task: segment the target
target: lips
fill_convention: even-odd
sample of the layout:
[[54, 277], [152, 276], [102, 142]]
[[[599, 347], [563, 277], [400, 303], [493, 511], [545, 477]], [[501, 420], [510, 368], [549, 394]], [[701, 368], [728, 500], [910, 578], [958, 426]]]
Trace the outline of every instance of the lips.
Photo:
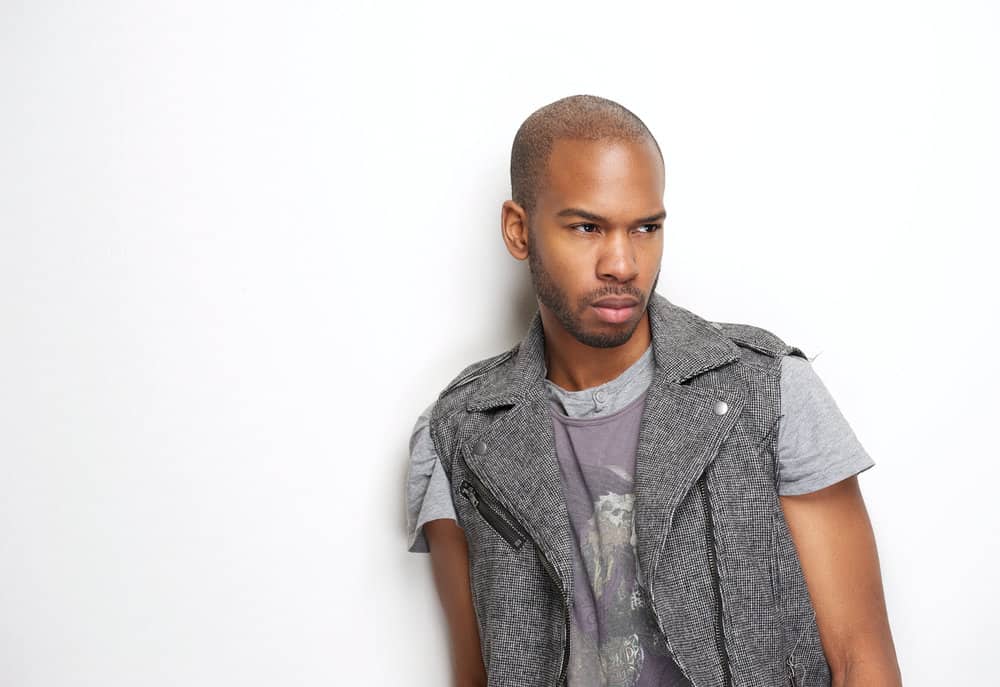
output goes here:
[[608, 323], [616, 324], [628, 321], [633, 315], [637, 309], [639, 301], [630, 297], [608, 297], [591, 304], [600, 319]]
[[592, 305], [599, 308], [611, 308], [615, 309], [632, 307], [638, 304], [638, 300], [630, 297], [607, 297], [593, 303]]

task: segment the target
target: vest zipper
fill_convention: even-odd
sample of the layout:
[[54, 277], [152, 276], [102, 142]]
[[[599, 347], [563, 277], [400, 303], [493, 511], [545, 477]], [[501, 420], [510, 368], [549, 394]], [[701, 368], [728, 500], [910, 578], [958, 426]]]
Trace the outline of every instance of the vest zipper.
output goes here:
[[723, 627], [723, 613], [721, 587], [719, 579], [713, 532], [714, 530], [713, 519], [706, 481], [707, 477], [703, 475], [699, 480], [698, 484], [704, 501], [706, 520], [706, 540], [710, 571], [712, 576], [716, 602], [715, 636], [724, 676], [723, 685], [729, 687], [732, 683], [731, 672], [725, 646]]
[[787, 683], [788, 687], [798, 687], [799, 681], [795, 670], [795, 666], [792, 659], [792, 653], [786, 659], [786, 667]]
[[510, 522], [501, 514], [501, 510], [492, 504], [492, 499], [488, 498], [468, 480], [463, 480], [460, 486], [460, 493], [471, 502], [474, 507], [494, 529], [506, 540], [508, 544], [516, 550], [520, 550], [524, 543], [525, 536], [518, 527]]
[[560, 592], [560, 601], [564, 611], [563, 655], [555, 686], [558, 687], [563, 684], [569, 660], [569, 609], [562, 584], [551, 563], [543, 551], [524, 529], [510, 516], [506, 512], [493, 498], [466, 464], [466, 473], [469, 478], [460, 484], [460, 491], [476, 509], [515, 550], [520, 550], [526, 540], [531, 540], [547, 573]]
[[564, 610], [563, 656], [559, 671], [555, 683], [556, 687], [562, 686], [568, 665], [569, 653], [569, 627], [570, 623], [569, 608], [565, 599], [565, 593], [560, 580], [548, 558], [536, 544], [535, 548], [539, 553], [540, 559], [544, 564], [546, 571], [555, 585], [560, 591], [560, 600]]
[[646, 596], [645, 600], [659, 630], [665, 641], [672, 658], [682, 674], [690, 685], [696, 684], [691, 678], [686, 668], [671, 643], [670, 638], [665, 631], [663, 624], [655, 604], [655, 595], [652, 584], [647, 582], [639, 585], [641, 590]]

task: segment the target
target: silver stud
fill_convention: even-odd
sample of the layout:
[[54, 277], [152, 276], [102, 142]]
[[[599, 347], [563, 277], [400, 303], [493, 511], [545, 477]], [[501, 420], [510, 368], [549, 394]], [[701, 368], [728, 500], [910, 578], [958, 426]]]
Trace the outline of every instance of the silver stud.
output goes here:
[[728, 406], [726, 402], [720, 400], [715, 404], [714, 408], [714, 412], [718, 415], [724, 415], [728, 410]]

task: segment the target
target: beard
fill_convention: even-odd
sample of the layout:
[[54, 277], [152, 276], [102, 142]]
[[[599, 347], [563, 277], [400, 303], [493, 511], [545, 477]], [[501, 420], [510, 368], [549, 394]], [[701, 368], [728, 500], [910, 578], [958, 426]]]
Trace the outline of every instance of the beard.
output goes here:
[[[590, 302], [608, 296], [631, 296], [637, 298], [644, 309], [648, 300], [642, 292], [634, 288], [626, 288], [612, 291], [602, 290], [593, 294], [588, 298], [581, 298], [578, 305], [574, 307], [565, 291], [554, 281], [534, 249], [529, 245], [529, 269], [534, 290], [539, 301], [551, 311], [566, 331], [582, 344], [597, 348], [611, 348], [623, 345], [630, 339], [641, 321], [641, 316], [633, 323], [625, 327], [602, 331], [588, 330], [585, 326], [581, 314], [590, 308]], [[649, 292], [654, 292], [659, 278], [659, 271]]]

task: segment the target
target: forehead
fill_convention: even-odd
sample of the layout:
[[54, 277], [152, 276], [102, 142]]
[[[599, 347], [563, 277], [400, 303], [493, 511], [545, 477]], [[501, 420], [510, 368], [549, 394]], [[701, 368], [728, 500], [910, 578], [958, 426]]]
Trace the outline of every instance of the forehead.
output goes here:
[[603, 210], [611, 215], [639, 208], [641, 212], [662, 202], [664, 187], [664, 174], [662, 164], [654, 143], [647, 139], [636, 141], [599, 140], [555, 140], [547, 165], [547, 178], [537, 201], [555, 213], [564, 206], [584, 205], [596, 212]]

